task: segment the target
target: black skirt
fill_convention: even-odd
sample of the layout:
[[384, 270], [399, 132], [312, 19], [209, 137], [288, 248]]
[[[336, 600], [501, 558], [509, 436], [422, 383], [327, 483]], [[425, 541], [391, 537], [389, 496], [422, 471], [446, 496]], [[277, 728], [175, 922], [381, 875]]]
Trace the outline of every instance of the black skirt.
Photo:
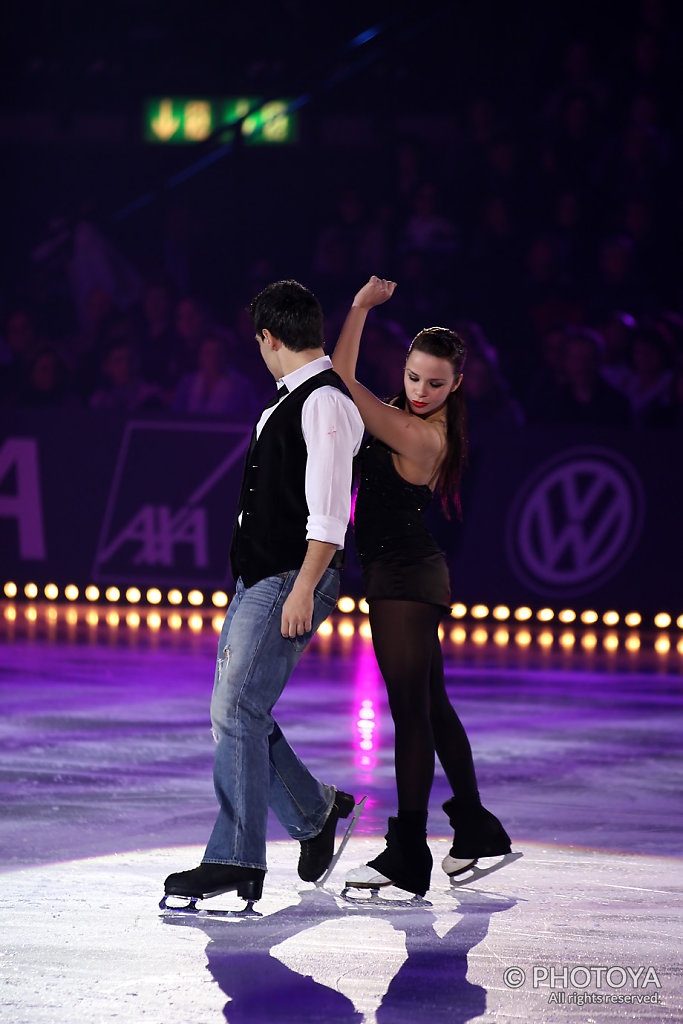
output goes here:
[[362, 573], [367, 601], [382, 599], [407, 600], [439, 605], [449, 612], [451, 603], [448, 567], [443, 554], [436, 552], [417, 558], [404, 560], [394, 555], [377, 558], [362, 567]]

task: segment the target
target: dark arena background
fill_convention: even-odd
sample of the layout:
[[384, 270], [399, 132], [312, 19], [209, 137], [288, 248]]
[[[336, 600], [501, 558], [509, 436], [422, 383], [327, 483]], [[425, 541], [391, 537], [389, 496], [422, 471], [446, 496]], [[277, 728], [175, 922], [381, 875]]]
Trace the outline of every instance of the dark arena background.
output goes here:
[[[449, 1022], [680, 1021], [683, 1017], [680, 965], [683, 449], [683, 8], [672, 0], [515, 4], [494, 0], [365, 3], [27, 0], [3, 4], [0, 115], [3, 227], [0, 273], [0, 772], [3, 941], [1, 1021], [11, 1024], [212, 1024]], [[372, 273], [399, 282], [395, 296], [368, 317], [357, 377], [383, 398], [399, 390], [408, 342], [424, 326], [447, 325], [465, 337], [469, 448], [460, 521], [430, 509], [430, 524], [448, 557], [454, 603], [441, 635], [449, 694], [470, 735], [485, 803], [504, 819], [518, 855], [500, 871], [451, 881], [438, 866], [449, 847], [445, 780], [438, 767], [428, 821], [435, 868], [424, 905], [343, 899], [343, 870], [377, 852], [395, 801], [392, 723], [373, 651], [351, 525], [340, 604], [312, 642], [278, 705], [277, 716], [297, 752], [318, 776], [369, 800], [337, 870], [322, 887], [299, 881], [293, 845], [275, 820], [269, 823], [269, 868], [259, 918], [169, 914], [157, 908], [166, 873], [197, 862], [215, 815], [209, 708], [217, 637], [234, 588], [227, 559], [243, 461], [254, 420], [274, 391], [247, 314], [248, 301], [269, 281], [295, 277], [320, 296], [330, 351], [353, 296]]]

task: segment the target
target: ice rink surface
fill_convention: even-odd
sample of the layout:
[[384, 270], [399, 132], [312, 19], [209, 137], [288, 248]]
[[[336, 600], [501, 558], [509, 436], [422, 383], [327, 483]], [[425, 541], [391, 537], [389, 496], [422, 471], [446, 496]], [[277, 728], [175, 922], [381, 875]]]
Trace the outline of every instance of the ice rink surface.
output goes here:
[[[215, 644], [214, 630], [149, 633], [75, 627], [9, 629], [5, 619], [1, 676], [1, 739], [2, 993], [0, 1019], [7, 1024], [164, 1024], [356, 1022], [367, 1024], [502, 1022], [682, 1021], [681, 971], [680, 742], [682, 700], [679, 656], [657, 657], [645, 643], [639, 654], [551, 650], [444, 642], [449, 692], [472, 740], [483, 799], [502, 819], [520, 856], [499, 870], [455, 886], [439, 868], [450, 843], [441, 804], [449, 794], [438, 767], [428, 825], [435, 866], [425, 904], [404, 907], [399, 890], [382, 890], [378, 901], [343, 899], [344, 872], [381, 850], [386, 817], [395, 811], [391, 723], [370, 644], [360, 636], [316, 638], [279, 704], [277, 718], [299, 755], [324, 780], [369, 799], [366, 812], [335, 871], [322, 889], [299, 881], [296, 871], [298, 848], [272, 821], [264, 895], [253, 918], [174, 914], [158, 908], [166, 874], [198, 864], [216, 811], [211, 782], [212, 742], [207, 717]], [[243, 902], [232, 893], [203, 904], [208, 910], [241, 908]]]

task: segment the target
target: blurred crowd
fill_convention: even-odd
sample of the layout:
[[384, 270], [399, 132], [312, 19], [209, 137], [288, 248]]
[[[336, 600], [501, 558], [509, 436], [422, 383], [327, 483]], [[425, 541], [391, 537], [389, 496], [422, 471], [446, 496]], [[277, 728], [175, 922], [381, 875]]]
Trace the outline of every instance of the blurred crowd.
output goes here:
[[[157, 270], [136, 267], [134, 257], [85, 216], [69, 228], [68, 259], [49, 261], [21, 295], [4, 297], [0, 327], [0, 408], [58, 409], [78, 406], [128, 415], [146, 413], [250, 420], [273, 387], [260, 361], [245, 303], [270, 279], [294, 275], [318, 293], [326, 313], [329, 348], [354, 293], [372, 272], [398, 280], [396, 295], [368, 323], [358, 377], [384, 398], [399, 390], [406, 346], [420, 327], [440, 324], [460, 330], [470, 349], [464, 377], [472, 437], [528, 423], [663, 428], [683, 425], [683, 293], [680, 258], [683, 219], [680, 37], [662, 2], [643, 0], [622, 40], [618, 60], [583, 37], [568, 40], [545, 91], [530, 97], [512, 84], [508, 94], [477, 89], [463, 101], [459, 123], [442, 147], [410, 137], [395, 138], [380, 162], [363, 168], [363, 180], [330, 181], [328, 210], [315, 228], [289, 240], [291, 263], [273, 261], [269, 252], [250, 254], [242, 281], [233, 278], [219, 301], [204, 284], [191, 204], [170, 209]], [[52, 317], [56, 292], [60, 295], [59, 317]]]

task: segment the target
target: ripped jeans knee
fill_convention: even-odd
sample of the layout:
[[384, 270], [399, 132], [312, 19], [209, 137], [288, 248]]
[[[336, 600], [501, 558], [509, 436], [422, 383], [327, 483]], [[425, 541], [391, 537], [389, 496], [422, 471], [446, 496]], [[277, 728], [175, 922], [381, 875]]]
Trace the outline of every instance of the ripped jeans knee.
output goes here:
[[210, 712], [211, 716], [212, 732], [213, 738], [216, 743], [220, 742], [221, 735], [218, 720], [218, 697], [226, 692], [226, 677], [229, 665], [231, 652], [229, 645], [226, 645], [219, 656], [216, 667], [215, 680]]

